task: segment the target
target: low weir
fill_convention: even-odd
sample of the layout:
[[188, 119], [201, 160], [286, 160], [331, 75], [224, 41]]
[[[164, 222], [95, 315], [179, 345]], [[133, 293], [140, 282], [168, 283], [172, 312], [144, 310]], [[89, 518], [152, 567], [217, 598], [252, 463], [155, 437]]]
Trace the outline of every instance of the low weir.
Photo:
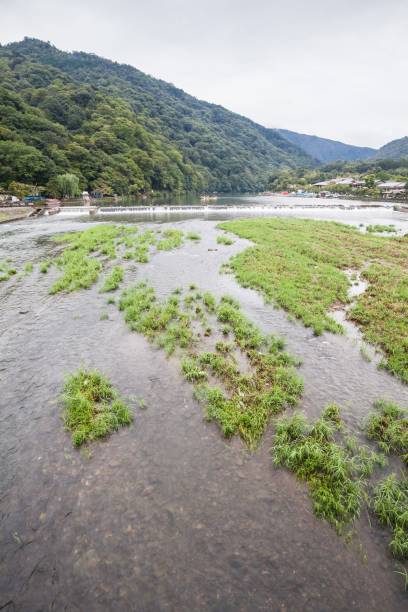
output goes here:
[[163, 205], [117, 206], [61, 206], [59, 210], [59, 214], [89, 214], [93, 215], [116, 214], [158, 214], [196, 212], [201, 214], [219, 212], [243, 212], [266, 213], [272, 210], [281, 209], [345, 209], [349, 210], [354, 209], [391, 207], [391, 205], [383, 203], [363, 203], [347, 204], [338, 202], [327, 204], [312, 202], [311, 203], [291, 204], [286, 203], [262, 204], [236, 204], [232, 205], [228, 204], [192, 205]]

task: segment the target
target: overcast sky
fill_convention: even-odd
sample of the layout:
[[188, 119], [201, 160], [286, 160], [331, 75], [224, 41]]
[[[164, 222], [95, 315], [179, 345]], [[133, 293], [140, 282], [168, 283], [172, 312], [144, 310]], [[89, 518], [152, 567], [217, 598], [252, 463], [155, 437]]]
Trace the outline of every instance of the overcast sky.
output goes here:
[[89, 51], [120, 62], [128, 63], [152, 75], [171, 82], [199, 98], [222, 105], [269, 127], [279, 127], [340, 140], [353, 144], [378, 147], [388, 141], [408, 134], [408, 0], [63, 0], [0, 0], [0, 40], [2, 44], [29, 36], [48, 40], [61, 49]]

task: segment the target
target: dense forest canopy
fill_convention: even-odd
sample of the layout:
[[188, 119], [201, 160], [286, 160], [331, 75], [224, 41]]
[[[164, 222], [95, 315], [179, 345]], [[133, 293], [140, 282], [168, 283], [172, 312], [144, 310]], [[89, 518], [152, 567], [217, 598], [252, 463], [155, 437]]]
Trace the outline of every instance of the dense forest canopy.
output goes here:
[[57, 194], [57, 177], [69, 173], [78, 177], [80, 188], [103, 193], [134, 194], [150, 191], [199, 191], [240, 192], [260, 190], [266, 187], [275, 168], [314, 167], [317, 161], [287, 140], [276, 130], [268, 129], [219, 106], [200, 101], [170, 84], [153, 78], [130, 66], [122, 65], [85, 53], [67, 53], [39, 40], [26, 38], [21, 42], [0, 47], [0, 188], [7, 189], [11, 182], [43, 186], [46, 193]]

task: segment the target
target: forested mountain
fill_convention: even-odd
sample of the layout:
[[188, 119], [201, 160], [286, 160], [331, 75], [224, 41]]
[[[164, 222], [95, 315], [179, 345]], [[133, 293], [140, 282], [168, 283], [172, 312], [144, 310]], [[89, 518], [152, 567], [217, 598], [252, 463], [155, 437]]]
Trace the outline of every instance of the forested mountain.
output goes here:
[[375, 149], [350, 145], [341, 142], [315, 136], [303, 134], [283, 129], [280, 129], [279, 132], [283, 137], [302, 149], [311, 156], [323, 163], [328, 163], [334, 161], [349, 161], [367, 159], [372, 157], [375, 153]]
[[380, 159], [392, 159], [397, 160], [403, 158], [408, 158], [408, 136], [391, 141], [376, 151], [375, 158]]
[[69, 171], [80, 178], [80, 188], [110, 193], [137, 193], [151, 189], [163, 191], [252, 191], [264, 188], [272, 171], [278, 167], [313, 166], [318, 162], [275, 130], [270, 130], [219, 106], [200, 101], [168, 83], [153, 78], [130, 66], [118, 64], [91, 54], [62, 52], [47, 42], [27, 38], [20, 42], [0, 47], [0, 186], [6, 188], [13, 181], [44, 185], [51, 194], [56, 176]]

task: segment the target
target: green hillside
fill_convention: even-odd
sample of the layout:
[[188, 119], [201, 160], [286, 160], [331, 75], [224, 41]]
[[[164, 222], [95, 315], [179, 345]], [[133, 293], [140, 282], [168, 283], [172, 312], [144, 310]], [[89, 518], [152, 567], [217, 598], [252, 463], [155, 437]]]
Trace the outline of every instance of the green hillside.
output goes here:
[[61, 52], [49, 43], [27, 38], [20, 42], [0, 47], [0, 187], [5, 188], [13, 181], [43, 185], [52, 193], [57, 175], [69, 172], [79, 176], [81, 189], [96, 190], [106, 193], [138, 193], [152, 189], [158, 191], [253, 191], [265, 188], [271, 173], [279, 167], [315, 166], [315, 160], [280, 135], [221, 107], [200, 101], [168, 83], [153, 78], [128, 65], [121, 65], [91, 54]]
[[397, 160], [403, 158], [408, 158], [408, 136], [391, 141], [380, 148], [376, 153], [375, 157], [378, 159], [392, 159]]

